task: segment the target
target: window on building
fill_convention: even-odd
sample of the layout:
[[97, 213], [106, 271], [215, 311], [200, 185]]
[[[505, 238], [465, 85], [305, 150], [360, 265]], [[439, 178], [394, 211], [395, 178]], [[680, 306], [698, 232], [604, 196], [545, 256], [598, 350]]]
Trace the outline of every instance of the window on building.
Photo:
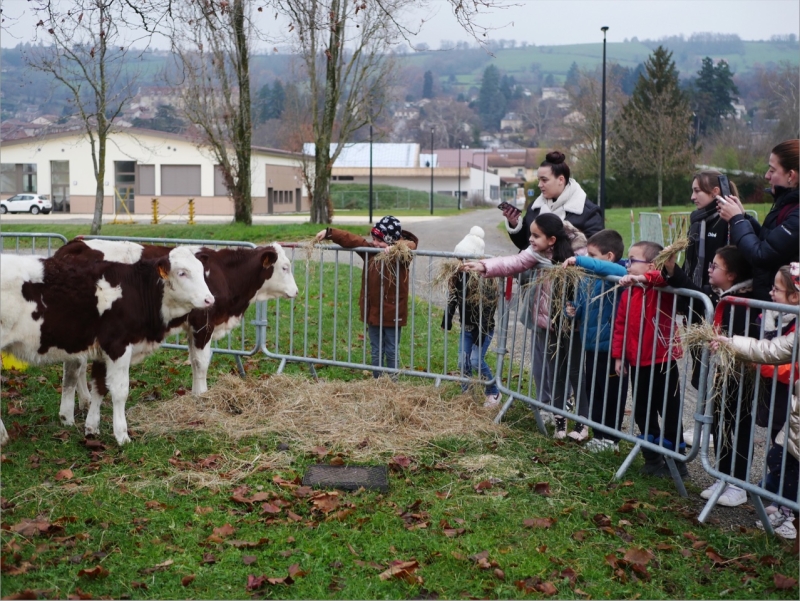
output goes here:
[[214, 196], [226, 197], [230, 195], [226, 185], [223, 171], [221, 165], [215, 165], [214, 174]]
[[500, 190], [499, 186], [490, 186], [490, 198], [493, 200], [498, 200], [500, 197]]
[[0, 193], [10, 194], [25, 193], [37, 193], [37, 164], [11, 164], [5, 163], [0, 165]]
[[137, 178], [138, 189], [137, 194], [148, 196], [156, 196], [155, 175], [155, 165], [138, 165], [138, 180]]
[[201, 196], [201, 165], [161, 165], [161, 196]]

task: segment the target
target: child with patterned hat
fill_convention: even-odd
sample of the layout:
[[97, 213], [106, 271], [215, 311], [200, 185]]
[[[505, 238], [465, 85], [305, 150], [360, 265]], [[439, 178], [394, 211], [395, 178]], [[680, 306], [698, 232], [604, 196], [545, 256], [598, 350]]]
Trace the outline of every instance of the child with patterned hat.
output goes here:
[[[371, 364], [377, 367], [381, 366], [399, 370], [398, 351], [402, 327], [406, 325], [408, 312], [409, 268], [411, 259], [400, 255], [393, 261], [376, 261], [377, 254], [359, 251], [359, 256], [365, 261], [359, 300], [360, 316], [367, 326], [371, 352]], [[390, 215], [380, 219], [371, 230], [372, 241], [367, 241], [361, 236], [339, 229], [327, 228], [316, 235], [316, 242], [328, 239], [345, 248], [371, 247], [385, 250], [399, 243], [404, 244], [410, 251], [416, 250], [419, 242], [416, 236], [402, 228], [400, 220]], [[373, 377], [378, 378], [383, 371], [373, 370]]]

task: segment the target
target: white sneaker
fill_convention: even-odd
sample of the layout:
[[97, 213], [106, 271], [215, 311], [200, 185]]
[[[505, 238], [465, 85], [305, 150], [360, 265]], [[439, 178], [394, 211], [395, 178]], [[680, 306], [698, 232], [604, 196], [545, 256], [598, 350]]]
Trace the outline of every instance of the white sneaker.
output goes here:
[[743, 489], [731, 484], [727, 488], [723, 494], [718, 498], [718, 504], [729, 507], [735, 507], [743, 504], [747, 502], [747, 494]]
[[[769, 505], [765, 509], [768, 519], [773, 529], [777, 532], [777, 529], [781, 527], [787, 520], [791, 520], [792, 515], [790, 509], [783, 510], [774, 505]], [[764, 526], [760, 520], [756, 520], [755, 524], [758, 529], [764, 530]], [[795, 529], [793, 525], [791, 529]]]
[[789, 540], [793, 540], [797, 538], [797, 531], [792, 520], [786, 519], [780, 526], [774, 529], [775, 534], [785, 539]]
[[593, 438], [584, 445], [584, 449], [590, 452], [595, 453], [612, 450], [616, 452], [619, 448], [618, 443], [614, 443], [612, 440]]
[[566, 438], [566, 419], [559, 417], [555, 417], [555, 428], [553, 438], [559, 440]]
[[[693, 446], [694, 438], [694, 429], [683, 430], [683, 439], [685, 444], [689, 447]], [[713, 434], [709, 436], [709, 446], [712, 447], [714, 446], [714, 438]]]
[[500, 405], [501, 399], [501, 395], [499, 392], [493, 395], [486, 395], [486, 399], [483, 408], [495, 408]]
[[713, 484], [704, 490], [700, 494], [701, 498], [705, 499], [709, 499], [723, 483], [721, 480], [716, 480]]
[[578, 442], [580, 442], [588, 438], [588, 429], [582, 424], [576, 423], [572, 431], [568, 432], [568, 437]]

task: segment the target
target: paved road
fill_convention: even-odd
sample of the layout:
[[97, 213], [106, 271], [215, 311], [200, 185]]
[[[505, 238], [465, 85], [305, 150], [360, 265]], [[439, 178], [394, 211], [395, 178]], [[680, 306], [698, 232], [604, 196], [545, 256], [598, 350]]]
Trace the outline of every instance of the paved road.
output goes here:
[[518, 252], [509, 238], [504, 228], [500, 230], [497, 226], [504, 221], [500, 210], [487, 208], [463, 213], [459, 215], [412, 223], [404, 224], [404, 228], [414, 233], [420, 239], [420, 249], [451, 252], [469, 231], [471, 227], [477, 225], [485, 230], [486, 254], [491, 255], [513, 254]]

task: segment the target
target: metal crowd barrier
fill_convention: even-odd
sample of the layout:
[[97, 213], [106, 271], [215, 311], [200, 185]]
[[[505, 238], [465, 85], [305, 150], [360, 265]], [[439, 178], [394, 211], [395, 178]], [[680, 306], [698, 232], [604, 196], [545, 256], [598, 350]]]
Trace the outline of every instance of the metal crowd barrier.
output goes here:
[[[451, 253], [432, 251], [415, 251], [407, 270], [408, 309], [406, 326], [386, 327], [386, 335], [395, 335], [399, 351], [395, 365], [373, 365], [366, 320], [359, 307], [359, 297], [364, 284], [366, 295], [370, 294], [369, 283], [361, 284], [365, 258], [374, 261], [383, 250], [369, 247], [346, 249], [337, 245], [309, 248], [288, 244], [283, 246], [290, 255], [300, 292], [296, 299], [270, 301], [269, 317], [271, 328], [262, 350], [268, 357], [280, 360], [279, 373], [290, 362], [306, 363], [314, 374], [319, 366], [331, 366], [385, 373], [393, 376], [413, 376], [434, 379], [437, 385], [445, 380], [470, 385], [476, 383], [458, 359], [458, 339], [461, 329], [457, 324], [449, 334], [440, 328], [444, 307], [447, 301], [447, 282], [440, 282], [440, 271], [446, 261], [457, 257]], [[380, 261], [381, 279], [386, 282], [403, 273], [398, 258], [393, 262]], [[395, 287], [395, 298], [387, 299], [395, 305], [394, 315], [379, 315], [383, 322], [397, 323], [399, 315], [399, 287]], [[380, 297], [386, 296], [381, 285]]]
[[[701, 441], [701, 460], [704, 470], [722, 482], [737, 486], [747, 492], [765, 529], [772, 534], [772, 529], [764, 509], [763, 498], [799, 512], [798, 500], [782, 494], [784, 484], [793, 479], [796, 493], [798, 471], [789, 469], [787, 461], [792, 463], [785, 434], [782, 446], [776, 445], [777, 433], [789, 423], [795, 381], [798, 377], [798, 333], [795, 326], [791, 358], [784, 363], [788, 366], [787, 383], [780, 382], [777, 367], [769, 378], [760, 375], [751, 362], [738, 362], [732, 370], [728, 368], [726, 377], [715, 378], [710, 373], [707, 384], [711, 401], [707, 406]], [[727, 336], [736, 310], [744, 313], [744, 323], [751, 324], [749, 335], [760, 339], [776, 336], [795, 325], [800, 317], [800, 307], [733, 297], [726, 297], [718, 304], [715, 316], [715, 325]], [[770, 452], [779, 465], [779, 480], [781, 484], [777, 492], [769, 491], [766, 487]], [[707, 502], [698, 519], [704, 522], [725, 490], [725, 486], [718, 486]], [[726, 306], [731, 306], [729, 323], [723, 323], [723, 311]], [[764, 451], [757, 451], [762, 442]], [[710, 451], [713, 437], [714, 452]]]
[[0, 239], [2, 242], [2, 252], [13, 252], [13, 254], [25, 254], [40, 255], [49, 257], [59, 248], [67, 243], [67, 239], [60, 234], [46, 233], [6, 232], [0, 232]]
[[[576, 291], [542, 291], [544, 271], [561, 267], [540, 267], [533, 271], [533, 277], [519, 276], [497, 333], [499, 390], [508, 397], [496, 419], [501, 420], [515, 399], [532, 407], [540, 431], [546, 432], [540, 411], [545, 411], [631, 443], [634, 447], [615, 474], [615, 478], [621, 479], [639, 452], [650, 451], [663, 455], [679, 493], [687, 496], [675, 462], [690, 462], [701, 450], [696, 443], [687, 454], [682, 448], [682, 433], [666, 438], [664, 424], [654, 423], [658, 416], [675, 412], [675, 400], [667, 396], [666, 387], [655, 391], [653, 374], [646, 378], [642, 368], [635, 379], [630, 366], [628, 376], [632, 402], [630, 416], [644, 415], [644, 428], [651, 436], [637, 435], [634, 430], [637, 420], [631, 418], [627, 425], [621, 425], [628, 400], [623, 383], [627, 377], [620, 377], [615, 398], [609, 398], [610, 378], [602, 376], [614, 373], [614, 363], [610, 351], [604, 355], [586, 349], [597, 349], [601, 337], [603, 309], [608, 302], [615, 308], [624, 289], [616, 286], [620, 278], [610, 276], [602, 279], [607, 282], [606, 293], [594, 298], [587, 298], [589, 304], [598, 308], [595, 340], [586, 340], [588, 328], [581, 334], [564, 311], [568, 303], [573, 301]], [[698, 292], [665, 287], [652, 289], [649, 293], [657, 295], [657, 311], [668, 313], [670, 325], [667, 331], [658, 330], [669, 356], [681, 354], [679, 347], [679, 326], [696, 324], [700, 316], [711, 320], [713, 309], [708, 297]], [[687, 387], [692, 366], [688, 355], [674, 360], [677, 370], [671, 377], [676, 378], [680, 403], [673, 422], [682, 425], [687, 398], [692, 396]], [[699, 436], [704, 416], [704, 386], [694, 400], [697, 408], [692, 417], [696, 425], [694, 435]], [[656, 349], [638, 349], [637, 362], [643, 364], [654, 362]], [[584, 294], [590, 295], [597, 278], [587, 275], [577, 288], [584, 287]], [[541, 317], [546, 312], [539, 302], [541, 294], [553, 294], [546, 306], [548, 327], [542, 327]], [[645, 328], [644, 314], [633, 325], [640, 341]], [[636, 397], [642, 387], [647, 387], [647, 404], [637, 406]], [[700, 381], [705, 382], [708, 350], [702, 353]], [[679, 303], [684, 313], [683, 323], [671, 316], [678, 315]], [[570, 410], [565, 401], [574, 394], [574, 408]], [[629, 305], [624, 320], [633, 319]], [[623, 345], [630, 342], [625, 334]], [[614, 428], [603, 422], [611, 421]], [[582, 390], [587, 391], [582, 401]]]

